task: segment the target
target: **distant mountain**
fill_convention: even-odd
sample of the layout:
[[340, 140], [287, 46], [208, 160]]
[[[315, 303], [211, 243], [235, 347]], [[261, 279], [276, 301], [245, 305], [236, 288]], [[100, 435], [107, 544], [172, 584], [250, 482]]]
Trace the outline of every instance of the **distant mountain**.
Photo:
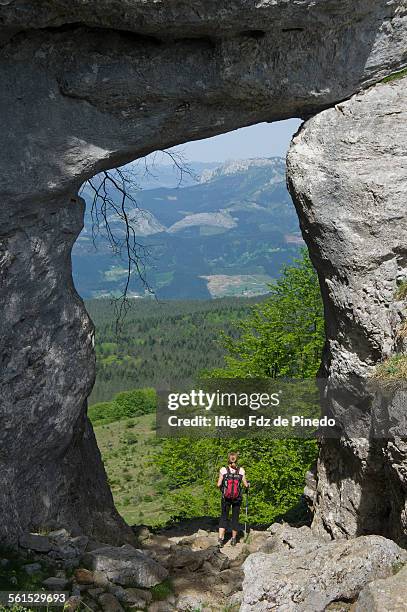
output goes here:
[[[163, 184], [151, 189], [146, 182], [143, 190], [133, 192], [140, 209], [131, 211], [130, 218], [135, 232], [150, 253], [147, 263], [147, 281], [158, 297], [179, 299], [216, 297], [226, 295], [257, 295], [268, 291], [267, 283], [277, 275], [283, 264], [288, 262], [297, 254], [302, 242], [296, 214], [285, 184], [285, 161], [280, 158], [228, 161], [224, 164], [192, 164], [194, 180], [190, 177], [178, 187], [171, 186], [167, 166], [162, 173]], [[94, 248], [92, 238], [92, 219], [89, 205], [85, 216], [85, 227], [74, 248], [73, 261], [76, 286], [83, 297], [89, 298], [119, 292], [126, 277], [125, 261], [113, 255], [107, 241], [99, 235], [96, 239], [97, 252]], [[118, 237], [124, 237], [123, 229], [116, 216], [111, 214], [108, 219], [112, 230]], [[144, 288], [135, 274], [131, 284], [132, 295], [144, 295]], [[85, 188], [83, 195], [89, 203], [91, 192]], [[157, 172], [155, 178], [159, 183], [161, 175]]]
[[[221, 162], [191, 162], [186, 164], [186, 171], [181, 174], [176, 165], [167, 157], [163, 157], [163, 153], [156, 161], [152, 158], [147, 161], [143, 158], [132, 163], [128, 166], [134, 171], [137, 176], [137, 183], [141, 190], [147, 190], [161, 187], [170, 188], [186, 187], [195, 184], [206, 171], [210, 171], [219, 167]], [[168, 162], [162, 163], [164, 159]]]

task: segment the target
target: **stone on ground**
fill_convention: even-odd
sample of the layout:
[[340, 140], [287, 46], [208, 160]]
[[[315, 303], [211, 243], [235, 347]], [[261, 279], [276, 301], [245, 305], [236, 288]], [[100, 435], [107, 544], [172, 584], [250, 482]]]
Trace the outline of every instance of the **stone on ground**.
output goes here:
[[77, 568], [74, 573], [74, 575], [75, 579], [78, 584], [93, 584], [94, 582], [94, 576], [93, 572], [85, 568]]
[[124, 612], [123, 608], [115, 596], [109, 593], [103, 593], [99, 598], [99, 603], [102, 608], [103, 612]]
[[163, 581], [168, 575], [168, 570], [141, 551], [129, 545], [124, 545], [120, 547], [107, 546], [89, 552], [84, 555], [83, 560], [88, 569], [95, 570], [102, 573], [108, 580], [123, 586], [130, 586], [150, 588]]
[[27, 564], [23, 566], [24, 571], [28, 574], [31, 575], [37, 573], [41, 571], [41, 564], [39, 563], [30, 563], [32, 564]]
[[243, 565], [245, 577], [243, 584], [243, 597], [241, 612], [262, 612], [271, 609], [276, 612], [303, 611], [322, 612], [330, 603], [340, 600], [353, 601], [366, 584], [374, 579], [387, 577], [391, 575], [395, 566], [401, 562], [407, 561], [407, 553], [391, 540], [378, 536], [360, 536], [356, 539], [329, 542], [313, 550], [304, 553], [300, 550], [295, 550], [268, 554], [261, 552], [250, 555]]
[[70, 583], [70, 581], [64, 578], [54, 577], [50, 577], [43, 581], [43, 584], [48, 590], [53, 591], [63, 591], [67, 589]]
[[52, 544], [49, 538], [45, 536], [39, 534], [29, 533], [25, 533], [20, 536], [19, 541], [19, 546], [26, 549], [41, 553], [48, 553], [52, 548]]

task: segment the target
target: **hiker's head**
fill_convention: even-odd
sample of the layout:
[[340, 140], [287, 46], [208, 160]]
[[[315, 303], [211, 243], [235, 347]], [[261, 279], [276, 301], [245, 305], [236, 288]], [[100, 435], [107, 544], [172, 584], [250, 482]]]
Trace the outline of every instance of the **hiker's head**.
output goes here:
[[228, 463], [232, 468], [236, 467], [238, 459], [238, 453], [236, 452], [229, 452], [228, 455]]

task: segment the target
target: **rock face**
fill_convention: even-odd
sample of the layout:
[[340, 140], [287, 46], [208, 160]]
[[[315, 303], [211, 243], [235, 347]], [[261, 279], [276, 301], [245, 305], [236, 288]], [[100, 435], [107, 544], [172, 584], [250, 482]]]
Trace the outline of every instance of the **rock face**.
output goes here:
[[[359, 538], [326, 543], [320, 542], [319, 547], [314, 547], [315, 541], [310, 535], [310, 544], [313, 549], [304, 551], [299, 548], [281, 550], [280, 545], [284, 541], [284, 535], [278, 532], [275, 538], [277, 551], [270, 554], [259, 552], [249, 556], [243, 566], [245, 574], [241, 612], [262, 612], [268, 610], [279, 612], [322, 612], [331, 602], [344, 601], [349, 602], [355, 599], [367, 582], [392, 575], [394, 568], [407, 559], [407, 553], [393, 542], [380, 536], [363, 536]], [[296, 538], [298, 535], [286, 533], [285, 538], [290, 537]], [[296, 531], [288, 527], [287, 532]]]
[[65, 524], [78, 530], [98, 531], [103, 536], [105, 527], [113, 539], [116, 533], [126, 538], [126, 528], [115, 512], [91, 426], [85, 414], [86, 400], [94, 381], [93, 326], [72, 284], [70, 257], [71, 247], [82, 227], [83, 205], [79, 198], [72, 198], [26, 203], [11, 202], [6, 198], [0, 212], [0, 226], [2, 230], [0, 253], [0, 292], [2, 297], [1, 344], [0, 462], [1, 466], [0, 508], [2, 517], [1, 539], [13, 541], [24, 526], [33, 530]]
[[377, 579], [370, 583], [363, 589], [358, 598], [354, 608], [354, 612], [364, 612], [367, 610], [374, 612], [390, 611], [393, 612], [404, 612], [406, 608], [407, 596], [407, 566], [392, 576], [386, 579]]
[[[60, 526], [119, 542], [132, 536], [115, 511], [86, 411], [86, 401], [94, 381], [93, 327], [71, 282], [70, 249], [82, 226], [83, 205], [77, 194], [81, 183], [99, 171], [128, 162], [151, 151], [195, 138], [202, 138], [256, 122], [310, 116], [405, 66], [407, 19], [405, 1], [325, 0], [208, 1], [98, 0], [3, 0], [0, 4], [0, 106], [1, 110], [0, 183], [0, 291], [2, 310], [0, 321], [1, 350], [0, 391], [0, 541], [14, 544], [21, 532]], [[321, 484], [328, 455], [335, 450], [325, 445], [321, 459]], [[342, 265], [331, 248], [332, 266]], [[334, 467], [335, 478], [345, 477]], [[389, 334], [382, 332], [387, 349]]]
[[[405, 304], [397, 298], [397, 282], [407, 279], [407, 79], [403, 78], [390, 84], [376, 86], [318, 115], [306, 123], [294, 140], [288, 156], [289, 185], [300, 217], [303, 234], [320, 277], [325, 306], [327, 338], [323, 372], [329, 379], [328, 398], [331, 410], [340, 421], [349, 421], [340, 440], [323, 440], [319, 458], [314, 505], [315, 513], [313, 527], [316, 533], [336, 538], [372, 533], [379, 533], [405, 543], [407, 534], [406, 475], [407, 445], [396, 433], [394, 441], [369, 440], [369, 414], [359, 406], [360, 396], [349, 382], [352, 376], [362, 380], [372, 374], [378, 362], [406, 348], [400, 331], [406, 315]], [[401, 393], [397, 400], [403, 419], [405, 410], [405, 396]], [[333, 392], [341, 387], [348, 389], [339, 399]]]

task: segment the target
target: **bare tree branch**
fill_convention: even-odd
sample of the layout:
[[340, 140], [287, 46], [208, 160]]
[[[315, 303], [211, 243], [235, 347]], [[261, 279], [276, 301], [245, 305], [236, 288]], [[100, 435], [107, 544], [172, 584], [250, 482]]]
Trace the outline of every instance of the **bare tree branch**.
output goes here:
[[[116, 318], [116, 334], [120, 330], [122, 322], [131, 306], [131, 301], [129, 297], [129, 289], [132, 276], [136, 272], [148, 294], [156, 295], [147, 280], [146, 266], [151, 254], [148, 246], [140, 244], [136, 238], [136, 218], [146, 212], [140, 208], [134, 194], [141, 189], [137, 180], [137, 173], [133, 164], [123, 167], [105, 171], [88, 180], [81, 189], [88, 185], [92, 194], [91, 207], [90, 213], [92, 222], [92, 239], [94, 247], [97, 248], [97, 239], [102, 233], [106, 238], [114, 255], [118, 256], [126, 262], [126, 276], [120, 297], [113, 298], [115, 304]], [[157, 155], [161, 154], [169, 157], [179, 178], [178, 187], [181, 185], [186, 175], [196, 180], [196, 176], [188, 164], [182, 153], [166, 150], [161, 150], [146, 158], [142, 158], [144, 165], [144, 176], [150, 176], [156, 178], [152, 171], [156, 162]], [[122, 230], [117, 231], [112, 225], [113, 221], [122, 223]]]

